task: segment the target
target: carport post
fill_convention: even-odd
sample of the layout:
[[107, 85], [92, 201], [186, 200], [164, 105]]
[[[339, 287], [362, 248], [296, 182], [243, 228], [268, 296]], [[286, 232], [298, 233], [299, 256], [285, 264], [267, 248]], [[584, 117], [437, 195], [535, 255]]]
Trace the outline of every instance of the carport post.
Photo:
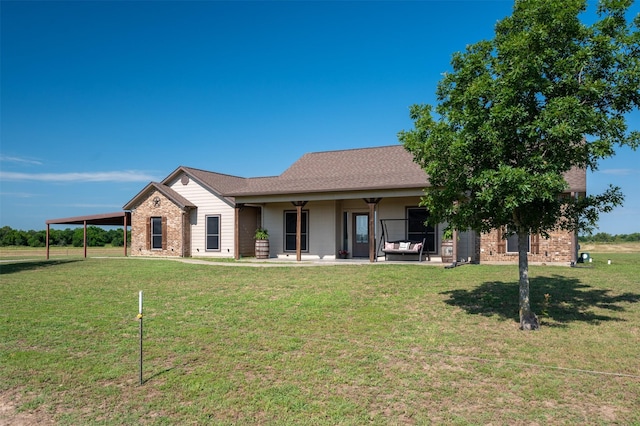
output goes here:
[[46, 260], [49, 260], [49, 238], [50, 230], [50, 226], [47, 222], [46, 233]]
[[125, 212], [124, 219], [123, 233], [124, 249], [124, 256], [127, 257], [127, 227], [128, 225], [127, 220], [127, 216]]
[[84, 225], [83, 243], [84, 245], [84, 258], [88, 257], [87, 256], [87, 221], [85, 220], [83, 221]]

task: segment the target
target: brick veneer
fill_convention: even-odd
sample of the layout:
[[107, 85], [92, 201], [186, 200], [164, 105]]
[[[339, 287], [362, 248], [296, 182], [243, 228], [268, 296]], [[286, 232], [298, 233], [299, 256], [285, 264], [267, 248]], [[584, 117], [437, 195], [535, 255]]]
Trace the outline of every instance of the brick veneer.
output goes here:
[[[539, 236], [539, 246], [536, 253], [528, 253], [529, 262], [568, 263], [573, 260], [575, 239], [573, 233], [566, 231], [552, 231], [548, 239]], [[499, 253], [499, 235], [498, 230], [494, 230], [489, 233], [480, 235], [480, 262], [518, 262], [518, 253]]]
[[[131, 255], [156, 256], [190, 256], [190, 236], [189, 215], [161, 193], [157, 191], [154, 191], [131, 211]], [[150, 221], [151, 217], [166, 217], [166, 249], [161, 250], [155, 249], [148, 249], [147, 225]], [[157, 196], [160, 205], [156, 206], [154, 200]]]

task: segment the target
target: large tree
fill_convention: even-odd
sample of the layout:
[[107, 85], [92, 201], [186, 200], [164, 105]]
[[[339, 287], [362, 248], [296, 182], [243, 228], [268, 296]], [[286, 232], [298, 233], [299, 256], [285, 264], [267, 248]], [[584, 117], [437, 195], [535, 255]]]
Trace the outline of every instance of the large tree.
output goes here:
[[447, 221], [452, 229], [472, 229], [482, 233], [501, 227], [518, 236], [520, 322], [522, 330], [539, 328], [537, 317], [530, 308], [527, 248], [528, 234], [548, 235], [552, 229], [587, 230], [595, 228], [600, 213], [609, 211], [624, 200], [619, 188], [610, 186], [605, 193], [572, 198], [559, 196], [569, 188], [563, 175], [574, 167], [595, 170], [600, 160], [614, 155], [616, 147], [626, 145], [635, 149], [640, 141], [640, 132], [628, 128], [625, 116], [640, 105], [640, 14], [630, 18], [631, 0], [609, 0], [598, 3], [595, 21], [589, 25], [580, 20], [587, 10], [586, 0], [516, 0], [512, 15], [498, 22], [493, 40], [477, 42], [452, 56], [451, 69], [438, 84], [436, 111], [429, 105], [413, 105], [409, 112], [416, 128], [399, 133], [399, 139], [429, 175], [429, 185], [422, 200], [435, 222]]

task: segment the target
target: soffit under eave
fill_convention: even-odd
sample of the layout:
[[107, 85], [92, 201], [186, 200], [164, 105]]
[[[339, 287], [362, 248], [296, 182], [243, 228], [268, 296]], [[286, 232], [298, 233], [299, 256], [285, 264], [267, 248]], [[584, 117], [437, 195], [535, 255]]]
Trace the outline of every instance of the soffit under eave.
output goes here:
[[417, 196], [419, 197], [425, 194], [422, 189], [413, 188], [394, 190], [364, 191], [323, 193], [309, 193], [287, 194], [274, 194], [268, 195], [264, 194], [250, 195], [245, 196], [239, 195], [235, 195], [235, 202], [239, 204], [257, 204], [281, 202], [302, 201], [326, 201], [354, 199], [373, 198], [395, 198]]
[[112, 226], [122, 226], [126, 223], [129, 227], [131, 223], [131, 213], [123, 211], [121, 212], [107, 213], [74, 217], [53, 219], [49, 219], [44, 222], [48, 225], [61, 225], [66, 224], [81, 225], [85, 223], [89, 225]]

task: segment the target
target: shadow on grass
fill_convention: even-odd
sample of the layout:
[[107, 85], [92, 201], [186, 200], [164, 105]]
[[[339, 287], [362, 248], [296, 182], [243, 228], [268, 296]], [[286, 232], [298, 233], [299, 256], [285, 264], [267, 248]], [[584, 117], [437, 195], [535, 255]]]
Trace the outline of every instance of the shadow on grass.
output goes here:
[[[539, 317], [544, 325], [562, 327], [568, 323], [578, 321], [597, 324], [603, 321], [625, 321], [625, 319], [603, 313], [602, 310], [613, 312], [624, 312], [625, 308], [620, 304], [625, 303], [640, 303], [640, 294], [635, 293], [611, 294], [611, 290], [595, 288], [581, 283], [579, 279], [556, 276], [547, 277], [538, 277], [530, 279], [530, 298], [532, 309]], [[519, 321], [519, 300], [518, 282], [486, 282], [471, 290], [453, 290], [440, 293], [449, 297], [444, 303], [462, 308], [470, 314], [489, 316], [497, 315], [507, 320]]]
[[29, 270], [33, 270], [65, 264], [74, 262], [83, 261], [79, 259], [66, 259], [64, 260], [49, 260], [27, 261], [18, 261], [12, 262], [0, 263], [0, 275], [15, 273]]

